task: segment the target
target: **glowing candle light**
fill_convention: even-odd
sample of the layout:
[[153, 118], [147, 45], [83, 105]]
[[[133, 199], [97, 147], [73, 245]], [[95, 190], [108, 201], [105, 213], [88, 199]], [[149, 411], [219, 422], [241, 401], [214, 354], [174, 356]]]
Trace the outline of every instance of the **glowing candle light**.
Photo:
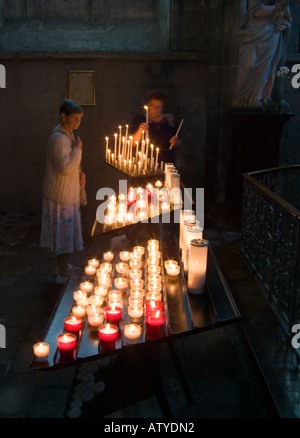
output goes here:
[[112, 324], [109, 324], [109, 323], [104, 326], [100, 326], [98, 330], [98, 334], [99, 338], [103, 341], [114, 341], [117, 339], [118, 335], [118, 327]]
[[104, 138], [106, 139], [106, 161], [108, 158], [108, 137]]
[[114, 134], [115, 139], [114, 148], [114, 154], [116, 158], [117, 156], [117, 133]]
[[50, 347], [48, 343], [44, 342], [40, 342], [33, 345], [33, 347], [34, 355], [39, 358], [44, 358], [48, 356], [50, 351]]
[[61, 350], [67, 351], [75, 348], [77, 341], [77, 337], [75, 334], [69, 333], [63, 333], [57, 337], [57, 347]]

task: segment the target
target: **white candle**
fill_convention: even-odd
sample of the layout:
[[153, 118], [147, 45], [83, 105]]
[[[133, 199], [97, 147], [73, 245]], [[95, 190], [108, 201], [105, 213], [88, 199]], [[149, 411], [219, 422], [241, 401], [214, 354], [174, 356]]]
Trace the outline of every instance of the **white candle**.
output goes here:
[[160, 292], [150, 291], [146, 294], [146, 300], [162, 301], [162, 294]]
[[85, 307], [85, 308], [90, 304], [89, 302], [89, 298], [87, 296], [83, 296], [83, 297], [78, 299], [77, 301], [77, 305], [81, 307]]
[[116, 271], [121, 274], [128, 275], [129, 271], [129, 267], [127, 263], [121, 262], [122, 263], [117, 263], [116, 266]]
[[108, 158], [108, 137], [106, 137], [106, 161]]
[[106, 251], [108, 252], [103, 253], [103, 259], [106, 261], [112, 261], [114, 258], [114, 254], [110, 251]]
[[129, 273], [130, 279], [139, 278], [137, 279], [142, 278], [142, 270], [140, 269], [130, 269]]
[[114, 134], [115, 139], [114, 148], [114, 154], [117, 159], [117, 133]]
[[79, 306], [76, 306], [72, 307], [72, 314], [77, 317], [83, 318], [85, 316], [86, 312], [86, 308], [84, 307]]
[[118, 155], [120, 156], [122, 154], [121, 147], [122, 129], [121, 125], [120, 127], [119, 125], [119, 136], [118, 151]]
[[195, 225], [190, 227], [185, 227], [184, 232], [183, 244], [182, 251], [182, 258], [184, 269], [185, 274], [189, 273], [188, 272], [189, 260], [189, 256], [191, 244], [191, 240], [196, 239], [202, 239], [203, 235], [203, 229], [199, 225]]
[[122, 261], [126, 261], [130, 260], [130, 252], [128, 251], [121, 251], [119, 254], [119, 256]]
[[123, 297], [122, 291], [118, 290], [112, 290], [110, 291], [109, 291], [108, 295], [109, 299], [118, 299], [118, 300], [122, 301], [122, 297]]
[[206, 280], [207, 259], [209, 242], [207, 240], [199, 239], [193, 239], [191, 242], [191, 249], [189, 261], [188, 280], [188, 292], [195, 294], [203, 294]]
[[120, 290], [123, 290], [127, 288], [128, 286], [128, 280], [126, 278], [122, 277], [117, 277], [119, 278], [115, 278], [114, 283], [116, 288]]
[[73, 294], [73, 297], [76, 302], [80, 299], [87, 296], [87, 292], [81, 290], [77, 290], [79, 291], [75, 291]]
[[104, 301], [104, 297], [100, 295], [91, 295], [93, 296], [89, 297], [89, 304], [92, 305], [99, 307], [101, 307], [102, 306]]
[[170, 265], [167, 269], [166, 267], [167, 275], [169, 275], [171, 277], [177, 277], [179, 275], [180, 271], [180, 266], [178, 265]]
[[88, 316], [97, 314], [101, 313], [101, 309], [100, 306], [98, 306], [94, 304], [90, 304], [86, 309], [86, 313]]
[[130, 323], [124, 326], [124, 334], [128, 340], [136, 340], [140, 337], [141, 333], [141, 326], [138, 326], [140, 325]]
[[103, 263], [101, 263], [99, 268], [100, 268], [99, 274], [103, 273], [110, 274], [112, 271], [112, 264], [111, 264], [107, 262]]
[[33, 345], [33, 347], [34, 355], [39, 358], [43, 358], [48, 356], [50, 351], [50, 347], [48, 343], [44, 342], [40, 342]]
[[143, 289], [144, 287], [144, 280], [140, 278], [135, 278], [130, 280], [130, 285], [131, 289]]
[[104, 317], [102, 313], [96, 313], [94, 314], [90, 314], [88, 317], [88, 322], [91, 327], [96, 328], [100, 327], [103, 323], [104, 319]]
[[151, 151], [150, 166], [152, 170], [152, 168], [154, 163], [153, 162], [153, 157], [154, 159], [153, 154], [153, 150], [154, 146], [152, 143], [150, 147], [151, 147]]
[[161, 266], [157, 265], [148, 265], [148, 274], [152, 275], [153, 274], [161, 274]]
[[93, 284], [91, 282], [87, 281], [80, 283], [79, 289], [84, 292], [88, 293], [92, 291], [93, 289]]
[[98, 268], [99, 264], [99, 260], [98, 260], [94, 258], [95, 259], [88, 260], [88, 265], [94, 267], [94, 268]]
[[144, 301], [144, 297], [142, 296], [132, 296], [130, 295], [128, 299], [128, 302], [129, 306], [142, 306]]
[[85, 271], [86, 275], [92, 276], [95, 275], [96, 271], [96, 268], [90, 265], [88, 265], [85, 267]]
[[157, 169], [158, 165], [158, 158], [159, 148], [156, 148], [156, 152], [155, 167], [155, 171]]
[[142, 317], [144, 312], [143, 311], [143, 306], [141, 305], [132, 305], [128, 306], [128, 315], [131, 317], [129, 318], [138, 319]]
[[108, 287], [101, 285], [94, 287], [94, 294], [101, 297], [106, 297], [108, 293]]

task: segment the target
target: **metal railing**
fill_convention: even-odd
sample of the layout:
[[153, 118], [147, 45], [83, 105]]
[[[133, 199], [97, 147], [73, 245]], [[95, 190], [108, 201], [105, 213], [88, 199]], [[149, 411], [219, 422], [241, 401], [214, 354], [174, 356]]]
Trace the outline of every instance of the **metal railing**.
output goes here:
[[267, 169], [260, 171], [246, 173], [242, 174], [244, 181], [243, 208], [242, 237], [241, 249], [263, 285], [269, 298], [282, 322], [290, 329], [293, 324], [300, 323], [300, 183], [300, 165], [294, 165]]

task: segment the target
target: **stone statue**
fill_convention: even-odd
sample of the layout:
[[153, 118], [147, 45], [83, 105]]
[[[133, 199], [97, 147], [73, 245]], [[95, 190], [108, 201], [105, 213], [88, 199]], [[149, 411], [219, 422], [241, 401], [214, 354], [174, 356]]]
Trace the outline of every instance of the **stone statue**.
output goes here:
[[248, 0], [248, 7], [242, 24], [238, 32], [240, 44], [239, 51], [239, 60], [237, 74], [237, 80], [235, 97], [233, 103], [233, 107], [260, 108], [272, 103], [271, 94], [273, 87], [276, 71], [279, 62], [288, 41], [290, 33], [291, 21], [288, 0]]

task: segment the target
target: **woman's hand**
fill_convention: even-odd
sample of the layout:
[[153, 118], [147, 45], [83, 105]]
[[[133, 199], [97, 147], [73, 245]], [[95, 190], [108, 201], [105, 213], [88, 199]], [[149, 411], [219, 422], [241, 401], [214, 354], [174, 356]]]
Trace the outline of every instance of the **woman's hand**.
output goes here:
[[148, 129], [148, 124], [144, 122], [145, 123], [142, 123], [140, 124], [138, 129], [140, 132], [145, 131], [149, 130]]
[[86, 177], [85, 173], [81, 172], [80, 173], [80, 185], [84, 186], [86, 183]]
[[79, 134], [75, 134], [74, 137], [75, 137], [75, 141], [73, 147], [76, 147], [81, 149], [82, 147], [82, 141], [78, 135]]

